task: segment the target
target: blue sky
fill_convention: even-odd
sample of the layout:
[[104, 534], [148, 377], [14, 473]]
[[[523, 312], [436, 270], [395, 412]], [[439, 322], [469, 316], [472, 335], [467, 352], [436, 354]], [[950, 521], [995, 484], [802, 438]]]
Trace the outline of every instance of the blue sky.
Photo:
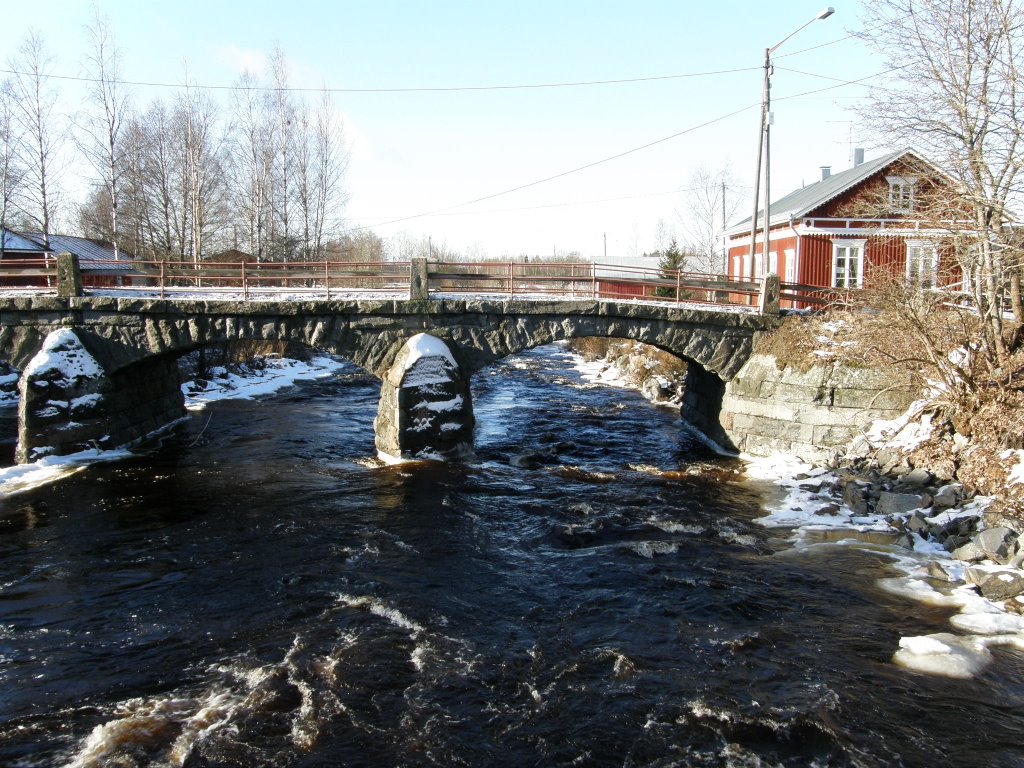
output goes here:
[[[287, 54], [295, 86], [372, 90], [336, 92], [333, 99], [345, 119], [352, 152], [345, 219], [353, 226], [372, 226], [384, 238], [400, 232], [493, 256], [573, 251], [600, 257], [607, 237], [609, 255], [653, 249], [657, 220], [676, 228], [687, 207], [683, 193], [696, 167], [730, 167], [738, 182], [736, 193], [748, 200], [753, 180], [764, 49], [778, 42], [822, 9], [813, 1], [719, 3], [562, 1], [438, 2], [280, 2], [99, 0], [121, 50], [121, 77], [136, 82], [180, 84], [186, 60], [193, 83], [230, 86], [245, 67], [257, 66], [275, 44]], [[868, 147], [868, 158], [895, 147], [875, 147], [858, 132], [856, 108], [867, 87], [850, 85], [798, 98], [785, 97], [865, 77], [884, 69], [849, 33], [857, 27], [860, 3], [834, 3], [837, 13], [804, 29], [778, 51], [773, 79], [772, 186], [774, 198], [819, 177], [819, 166], [849, 167], [851, 144]], [[42, 32], [58, 74], [81, 74], [89, 6], [80, 0], [37, 0], [5, 6], [7, 40], [18, 41], [31, 26]], [[394, 89], [528, 85], [658, 77], [662, 80], [572, 87], [476, 90], [386, 91]], [[539, 185], [534, 183], [676, 134], [681, 136]], [[132, 97], [140, 108], [156, 96], [171, 97], [174, 89], [136, 86]], [[78, 106], [72, 83], [63, 88], [69, 112]], [[529, 187], [467, 206], [461, 204], [525, 185]], [[406, 218], [443, 209], [443, 214]]]

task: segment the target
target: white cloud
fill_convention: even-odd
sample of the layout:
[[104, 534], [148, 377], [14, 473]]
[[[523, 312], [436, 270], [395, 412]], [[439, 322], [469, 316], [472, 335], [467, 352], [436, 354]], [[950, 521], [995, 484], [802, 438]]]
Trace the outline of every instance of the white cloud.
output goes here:
[[225, 45], [214, 50], [215, 57], [239, 75], [249, 71], [260, 75], [265, 71], [267, 63], [267, 55], [262, 51], [238, 47], [234, 45]]

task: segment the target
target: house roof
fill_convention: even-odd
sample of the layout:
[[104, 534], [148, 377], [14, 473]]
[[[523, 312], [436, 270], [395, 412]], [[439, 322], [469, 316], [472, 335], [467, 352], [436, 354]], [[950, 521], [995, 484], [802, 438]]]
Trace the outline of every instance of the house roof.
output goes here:
[[40, 257], [47, 253], [46, 249], [40, 244], [31, 239], [10, 230], [2, 229], [4, 253], [11, 252], [23, 252]]
[[[836, 173], [821, 181], [807, 185], [786, 195], [770, 204], [770, 225], [788, 222], [791, 218], [800, 217], [821, 206], [872, 176], [897, 160], [909, 155], [917, 162], [929, 165], [910, 149], [903, 149], [863, 163], [847, 170]], [[730, 236], [751, 232], [751, 216], [742, 221], [735, 223], [726, 230], [725, 234]], [[763, 227], [763, 209], [758, 212], [758, 228]]]
[[[107, 241], [66, 235], [50, 234], [48, 238], [49, 242], [49, 251], [54, 254], [64, 252], [75, 254], [78, 258], [80, 268], [84, 270], [97, 269], [106, 269], [127, 270], [131, 269], [131, 256], [122, 250], [118, 254], [117, 263], [113, 263], [115, 258], [113, 245]], [[32, 239], [38, 243], [41, 249], [42, 235], [32, 235]]]

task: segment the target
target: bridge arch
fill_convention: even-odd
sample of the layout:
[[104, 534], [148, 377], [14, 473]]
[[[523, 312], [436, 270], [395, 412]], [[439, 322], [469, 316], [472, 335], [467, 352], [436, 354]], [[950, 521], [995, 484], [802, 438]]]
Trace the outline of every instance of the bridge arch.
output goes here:
[[[537, 346], [580, 337], [605, 337], [637, 340], [671, 353], [721, 381], [732, 379], [750, 356], [756, 334], [777, 324], [778, 318], [747, 313], [595, 301], [427, 300], [233, 302], [99, 297], [72, 298], [36, 297], [0, 300], [0, 357], [24, 371], [54, 330], [70, 329], [103, 373], [91, 386], [124, 411], [143, 410], [146, 388], [168, 395], [167, 407], [155, 415], [142, 413], [136, 420], [145, 425], [168, 416], [181, 407], [172, 402], [168, 361], [208, 345], [244, 340], [294, 342], [340, 356], [384, 380], [409, 340], [422, 332], [444, 341], [464, 378], [500, 359]], [[42, 430], [65, 431], [73, 416], [51, 414], [50, 418], [67, 423], [47, 422]], [[105, 433], [105, 420], [99, 413], [93, 429], [116, 444], [120, 436]], [[140, 427], [137, 423], [121, 432], [133, 436]]]

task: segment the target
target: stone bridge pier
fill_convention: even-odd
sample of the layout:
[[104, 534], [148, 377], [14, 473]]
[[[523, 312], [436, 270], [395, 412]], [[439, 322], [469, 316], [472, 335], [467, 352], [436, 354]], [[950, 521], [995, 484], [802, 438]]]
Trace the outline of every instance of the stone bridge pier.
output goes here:
[[[91, 450], [107, 450], [130, 445], [178, 422], [186, 415], [176, 357], [167, 355], [148, 359], [111, 373], [87, 350], [75, 330], [68, 328], [50, 334], [23, 372], [19, 385], [19, 431], [16, 458], [20, 464], [53, 455], [66, 455]], [[437, 337], [423, 333], [412, 336], [400, 350], [382, 381], [377, 417], [374, 422], [376, 447], [380, 458], [386, 461], [409, 460], [460, 460], [472, 456], [474, 420], [468, 373], [460, 366], [448, 345]]]
[[23, 371], [19, 383], [19, 427], [16, 461], [24, 463], [53, 455], [67, 455], [89, 450], [108, 450], [133, 444], [178, 422], [186, 415], [176, 357], [166, 355], [147, 359], [128, 367], [111, 372], [88, 351], [74, 329], [66, 328], [49, 334], [38, 353], [32, 357]]
[[468, 374], [458, 364], [452, 351], [444, 341], [432, 335], [421, 333], [413, 336], [402, 348], [382, 382], [378, 413], [374, 422], [376, 449], [383, 460], [408, 459], [458, 460], [472, 456], [474, 420]]

